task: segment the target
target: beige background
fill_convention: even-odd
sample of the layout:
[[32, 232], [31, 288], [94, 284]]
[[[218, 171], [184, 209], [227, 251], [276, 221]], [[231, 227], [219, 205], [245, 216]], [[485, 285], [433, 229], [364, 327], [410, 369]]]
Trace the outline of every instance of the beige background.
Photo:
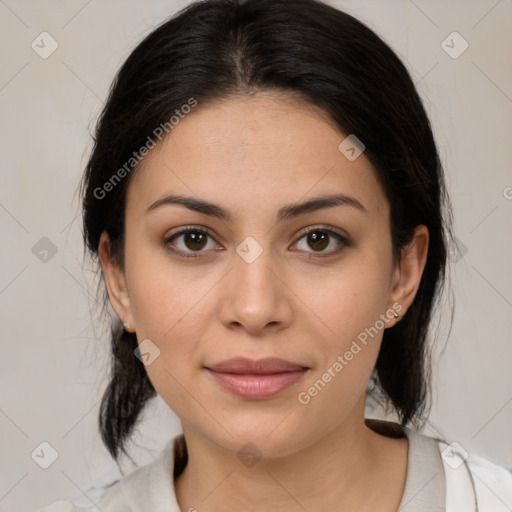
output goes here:
[[[91, 484], [115, 479], [117, 470], [99, 441], [96, 417], [105, 375], [108, 346], [99, 320], [90, 321], [95, 299], [91, 265], [83, 264], [76, 188], [91, 144], [91, 131], [116, 70], [139, 39], [187, 1], [49, 1], [0, 0], [0, 30], [2, 41], [2, 64], [0, 68], [0, 99], [2, 152], [0, 182], [0, 218], [2, 238], [0, 253], [0, 325], [1, 339], [0, 410], [0, 511], [28, 511], [61, 497], [82, 496]], [[362, 19], [387, 40], [407, 64], [427, 105], [447, 172], [455, 213], [455, 230], [464, 257], [453, 257], [453, 286], [456, 298], [455, 320], [448, 344], [435, 372], [436, 394], [430, 422], [449, 442], [456, 440], [463, 446], [512, 468], [512, 346], [510, 334], [512, 326], [512, 146], [511, 142], [512, 110], [512, 0], [449, 1], [405, 0], [369, 1], [341, 0], [333, 3]], [[159, 399], [148, 410], [135, 440], [134, 455], [140, 463], [148, 462], [180, 425]], [[45, 471], [32, 460], [31, 453], [45, 440], [58, 451], [58, 459]], [[30, 46], [44, 30], [58, 42], [58, 50], [44, 60]], [[467, 50], [454, 60], [440, 45], [455, 30], [470, 44]], [[41, 262], [31, 250], [45, 236], [58, 251]], [[451, 44], [453, 52], [463, 48], [457, 36]], [[440, 348], [447, 333], [445, 328], [440, 331]]]

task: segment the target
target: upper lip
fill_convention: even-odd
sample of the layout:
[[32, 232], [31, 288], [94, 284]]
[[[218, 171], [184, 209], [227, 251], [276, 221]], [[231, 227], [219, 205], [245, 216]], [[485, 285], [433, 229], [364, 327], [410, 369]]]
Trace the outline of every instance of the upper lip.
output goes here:
[[271, 357], [255, 360], [243, 357], [234, 357], [207, 367], [210, 370], [221, 373], [248, 374], [268, 374], [285, 372], [298, 371], [307, 369], [307, 367], [288, 361], [279, 358]]

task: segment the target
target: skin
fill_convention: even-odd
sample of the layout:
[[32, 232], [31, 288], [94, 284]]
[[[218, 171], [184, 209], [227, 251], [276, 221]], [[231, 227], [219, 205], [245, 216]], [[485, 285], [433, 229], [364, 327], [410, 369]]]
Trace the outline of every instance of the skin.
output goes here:
[[[417, 226], [411, 244], [403, 250], [400, 262], [393, 259], [390, 233], [389, 205], [373, 167], [363, 154], [351, 162], [337, 148], [345, 137], [324, 112], [292, 96], [268, 92], [249, 97], [233, 97], [198, 107], [175, 127], [168, 138], [151, 151], [133, 177], [127, 192], [124, 267], [110, 255], [108, 234], [104, 233], [100, 245], [101, 262], [111, 302], [120, 318], [136, 332], [139, 343], [149, 338], [161, 353], [146, 369], [155, 389], [182, 422], [189, 455], [188, 465], [174, 483], [181, 510], [217, 511], [232, 510], [270, 511], [327, 510], [396, 511], [403, 492], [407, 466], [407, 439], [390, 439], [371, 430], [364, 423], [365, 392], [381, 343], [383, 329], [305, 406], [296, 398], [323, 375], [366, 327], [374, 326], [379, 317], [398, 302], [404, 316], [418, 288], [426, 259], [429, 232], [425, 226]], [[237, 355], [257, 359], [273, 355], [310, 368], [301, 380], [278, 395], [264, 400], [246, 400], [232, 395], [213, 380], [204, 367]], [[348, 205], [329, 207], [278, 222], [275, 217], [280, 207], [335, 193], [356, 198], [365, 210]], [[151, 205], [170, 194], [190, 196], [218, 204], [231, 212], [232, 220], [221, 220], [172, 203], [148, 210]], [[326, 248], [309, 244], [302, 231], [310, 227], [338, 229], [351, 243], [345, 247], [331, 234]], [[181, 227], [190, 225], [210, 230], [212, 237], [198, 249], [182, 236], [171, 242], [165, 241]], [[250, 235], [264, 251], [250, 264], [240, 257], [235, 248]], [[250, 440], [263, 457], [251, 468], [242, 464], [236, 454]], [[179, 258], [168, 249], [173, 246], [198, 258]], [[395, 318], [386, 322], [386, 328], [393, 328]]]

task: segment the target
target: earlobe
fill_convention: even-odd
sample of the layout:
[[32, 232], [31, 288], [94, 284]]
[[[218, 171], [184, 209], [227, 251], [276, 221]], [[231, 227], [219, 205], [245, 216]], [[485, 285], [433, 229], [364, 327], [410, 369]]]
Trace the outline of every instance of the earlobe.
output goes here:
[[107, 288], [110, 301], [120, 320], [125, 324], [133, 326], [133, 320], [128, 290], [126, 284], [125, 276], [123, 270], [111, 253], [111, 246], [109, 237], [107, 233], [103, 232], [101, 236], [98, 251], [103, 274]]
[[402, 308], [400, 316], [403, 316], [412, 303], [419, 287], [427, 259], [429, 240], [429, 235], [428, 228], [423, 225], [419, 225], [414, 229], [414, 233], [411, 241], [407, 246], [402, 249], [400, 260], [397, 264], [393, 278], [393, 283], [390, 298], [390, 302], [397, 302], [401, 304]]

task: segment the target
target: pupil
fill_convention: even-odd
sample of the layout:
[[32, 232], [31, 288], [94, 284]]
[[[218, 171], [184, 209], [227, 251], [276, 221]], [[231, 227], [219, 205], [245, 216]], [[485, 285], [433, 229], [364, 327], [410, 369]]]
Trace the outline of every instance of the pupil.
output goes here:
[[206, 236], [204, 233], [196, 232], [189, 233], [185, 233], [185, 243], [188, 248], [193, 250], [197, 250], [202, 249], [205, 245], [206, 240]]
[[308, 242], [311, 248], [317, 250], [321, 250], [326, 248], [328, 244], [328, 235], [325, 233], [319, 233], [315, 232], [308, 235]]

